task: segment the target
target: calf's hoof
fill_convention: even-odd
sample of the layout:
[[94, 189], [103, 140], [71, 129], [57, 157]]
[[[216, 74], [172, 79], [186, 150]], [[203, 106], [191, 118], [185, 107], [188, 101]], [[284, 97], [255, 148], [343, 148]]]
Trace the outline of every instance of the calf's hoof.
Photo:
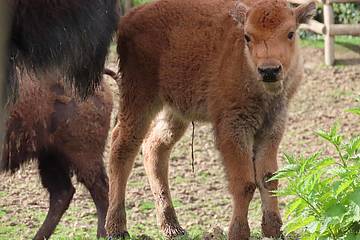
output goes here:
[[250, 229], [248, 224], [246, 221], [245, 223], [235, 219], [231, 224], [229, 231], [229, 234], [228, 239], [231, 240], [248, 240], [250, 237]]
[[176, 237], [181, 236], [183, 236], [187, 234], [186, 232], [181, 226], [177, 225], [166, 225], [162, 227], [162, 230], [167, 240], [168, 239], [176, 239]]
[[124, 231], [124, 232], [116, 234], [111, 234], [113, 235], [108, 236], [107, 240], [126, 240], [130, 239], [130, 236], [128, 232], [126, 231]]
[[283, 235], [281, 230], [282, 224], [282, 223], [281, 219], [279, 215], [273, 212], [267, 212], [263, 214], [262, 222], [261, 227], [262, 225], [262, 230], [264, 237], [281, 238], [283, 238]]

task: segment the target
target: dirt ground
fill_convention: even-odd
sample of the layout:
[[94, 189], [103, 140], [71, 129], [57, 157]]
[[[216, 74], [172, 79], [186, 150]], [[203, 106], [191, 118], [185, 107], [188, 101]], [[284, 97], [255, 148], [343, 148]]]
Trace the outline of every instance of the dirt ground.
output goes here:
[[[308, 155], [318, 150], [331, 151], [326, 144], [313, 133], [319, 129], [327, 129], [336, 121], [343, 123], [343, 134], [359, 134], [360, 130], [359, 119], [344, 111], [356, 104], [354, 98], [360, 94], [360, 52], [342, 52], [340, 57], [345, 59], [337, 67], [324, 67], [323, 62], [322, 50], [307, 48], [302, 51], [305, 59], [305, 78], [298, 93], [293, 100], [291, 104], [287, 129], [280, 148], [279, 161], [281, 166], [281, 156], [285, 153]], [[181, 141], [177, 144], [171, 157], [170, 176], [172, 195], [180, 222], [193, 236], [204, 232], [219, 231], [227, 231], [232, 209], [221, 161], [215, 149], [211, 126], [201, 123], [195, 123], [194, 151], [195, 157], [195, 172], [192, 172], [191, 159], [191, 125]], [[29, 239], [33, 236], [45, 217], [48, 205], [48, 195], [41, 186], [36, 168], [31, 165], [22, 169], [13, 176], [0, 176], [0, 239]], [[146, 234], [154, 239], [161, 239], [156, 222], [155, 212], [150, 189], [142, 163], [142, 157], [140, 153], [129, 181], [127, 193], [127, 203], [128, 225], [131, 234], [138, 235]], [[95, 239], [96, 231], [96, 217], [95, 208], [86, 189], [76, 182], [77, 191], [69, 209], [64, 216], [52, 239]], [[260, 235], [261, 206], [257, 192], [251, 204], [249, 215], [253, 238], [258, 239]], [[286, 204], [286, 199], [280, 199], [281, 208]], [[116, 65], [112, 62], [108, 65], [114, 69]]]

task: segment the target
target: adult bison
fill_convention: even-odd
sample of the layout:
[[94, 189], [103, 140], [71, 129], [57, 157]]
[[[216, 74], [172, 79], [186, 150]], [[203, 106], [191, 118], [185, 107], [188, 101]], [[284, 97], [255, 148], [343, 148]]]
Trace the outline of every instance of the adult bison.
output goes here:
[[98, 90], [84, 101], [77, 100], [71, 91], [64, 87], [63, 79], [50, 74], [40, 81], [33, 76], [25, 75], [19, 80], [19, 95], [16, 102], [9, 104], [9, 116], [6, 122], [5, 141], [3, 153], [0, 157], [0, 173], [4, 171], [14, 172], [19, 169], [21, 165], [34, 159], [38, 165], [42, 185], [49, 191], [49, 208], [47, 216], [34, 238], [36, 240], [48, 239], [54, 231], [62, 216], [69, 206], [75, 192], [71, 179], [71, 175], [75, 174], [79, 182], [83, 183], [89, 191], [96, 206], [98, 218], [98, 227], [97, 236], [103, 238], [106, 234], [104, 226], [108, 203], [108, 180], [103, 161], [103, 155], [110, 126], [110, 120], [112, 109], [112, 94], [104, 82]]
[[[0, 25], [3, 31], [0, 40], [0, 110], [3, 114], [0, 118], [0, 132], [5, 118], [4, 108], [9, 98], [15, 96], [18, 83], [17, 78], [21, 78], [15, 68], [32, 72], [39, 76], [45, 72], [60, 73], [64, 79], [74, 85], [82, 97], [92, 93], [101, 80], [105, 61], [109, 45], [118, 23], [118, 0], [8, 0], [0, 2]], [[2, 131], [0, 135], [0, 145], [3, 139]]]
[[109, 207], [106, 226], [109, 237], [123, 237], [128, 235], [127, 231], [125, 211], [125, 187], [134, 159], [145, 136], [144, 148], [145, 166], [156, 203], [158, 221], [165, 236], [172, 237], [185, 233], [178, 221], [172, 204], [168, 182], [168, 162], [171, 149], [184, 133], [190, 121], [207, 121], [212, 123], [216, 139], [216, 144], [223, 157], [223, 162], [229, 183], [229, 190], [233, 199], [233, 214], [228, 234], [230, 240], [249, 239], [250, 231], [247, 219], [249, 204], [257, 187], [260, 191], [263, 211], [262, 224], [263, 234], [268, 237], [279, 237], [282, 223], [278, 207], [278, 199], [270, 192], [277, 189], [277, 181], [267, 181], [277, 169], [277, 150], [284, 131], [288, 105], [301, 80], [303, 70], [296, 31], [299, 25], [309, 20], [314, 15], [316, 5], [312, 2], [292, 9], [285, 0], [262, 0], [245, 2], [230, 0], [159, 0], [136, 9], [123, 18], [119, 27], [118, 49], [122, 79], [120, 83], [121, 93], [121, 106], [118, 116], [118, 123], [113, 133], [110, 166], [110, 178]]

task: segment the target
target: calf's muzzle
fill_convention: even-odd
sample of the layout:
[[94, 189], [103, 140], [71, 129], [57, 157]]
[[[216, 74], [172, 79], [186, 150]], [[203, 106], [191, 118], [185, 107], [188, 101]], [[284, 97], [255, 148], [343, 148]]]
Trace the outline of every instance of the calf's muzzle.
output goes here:
[[281, 72], [282, 68], [281, 65], [278, 65], [274, 66], [264, 66], [258, 67], [258, 71], [261, 76], [263, 81], [266, 82], [275, 82], [279, 80], [279, 78], [278, 77]]

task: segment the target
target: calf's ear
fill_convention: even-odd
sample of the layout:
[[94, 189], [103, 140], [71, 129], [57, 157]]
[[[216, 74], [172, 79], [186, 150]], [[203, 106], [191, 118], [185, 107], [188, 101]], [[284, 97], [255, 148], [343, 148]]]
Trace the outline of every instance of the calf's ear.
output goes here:
[[237, 1], [234, 7], [230, 11], [230, 16], [237, 22], [241, 24], [244, 24], [246, 20], [246, 16], [248, 11], [248, 7], [246, 5], [239, 1]]
[[295, 9], [295, 13], [298, 25], [299, 24], [306, 23], [312, 18], [316, 15], [316, 3], [312, 1], [311, 2], [304, 4], [301, 5], [296, 8]]

